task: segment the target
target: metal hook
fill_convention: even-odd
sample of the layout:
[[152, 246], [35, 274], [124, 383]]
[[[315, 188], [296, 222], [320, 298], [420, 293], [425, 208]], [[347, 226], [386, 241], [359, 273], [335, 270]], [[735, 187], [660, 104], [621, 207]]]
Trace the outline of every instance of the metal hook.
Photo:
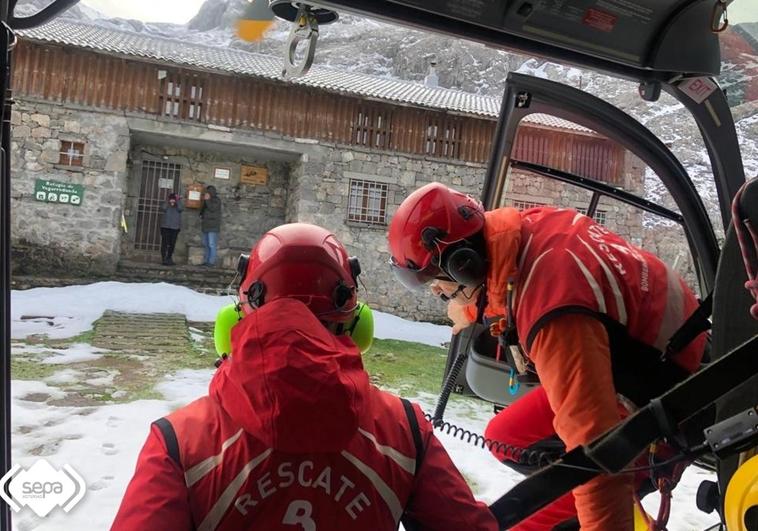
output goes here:
[[[285, 79], [299, 77], [305, 75], [309, 70], [314, 60], [316, 45], [318, 37], [318, 22], [316, 17], [312, 14], [310, 6], [305, 4], [300, 4], [299, 8], [289, 35], [285, 52], [285, 59], [284, 68], [282, 74]], [[296, 53], [298, 45], [303, 41], [307, 41], [304, 52], [305, 56], [301, 62], [296, 63]]]
[[[726, 30], [729, 24], [727, 10], [727, 0], [717, 0], [714, 6], [712, 13], [711, 28], [714, 33], [720, 33]], [[721, 24], [720, 22], [723, 16], [723, 21]]]

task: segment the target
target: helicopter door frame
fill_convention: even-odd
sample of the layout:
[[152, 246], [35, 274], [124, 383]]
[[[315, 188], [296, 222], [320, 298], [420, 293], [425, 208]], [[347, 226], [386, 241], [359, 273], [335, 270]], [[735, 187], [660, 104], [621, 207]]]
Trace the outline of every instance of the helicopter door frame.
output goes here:
[[[697, 274], [701, 294], [707, 294], [713, 289], [720, 249], [713, 227], [703, 203], [686, 170], [672, 152], [651, 132], [635, 119], [616, 107], [586, 92], [555, 82], [518, 73], [510, 73], [507, 78], [501, 109], [481, 198], [486, 210], [495, 208], [500, 202], [509, 166], [517, 166], [543, 176], [565, 182], [592, 191], [594, 196], [589, 208], [595, 207], [600, 196], [607, 196], [679, 223], [685, 232]], [[675, 201], [680, 211], [680, 215], [635, 195], [589, 179], [511, 159], [511, 154], [520, 122], [525, 116], [536, 113], [548, 114], [565, 119], [601, 133], [636, 155], [656, 173]], [[723, 179], [716, 179], [720, 198], [727, 207], [742, 174], [738, 148], [736, 163], [733, 150], [726, 151], [723, 157], [718, 156], [722, 144], [728, 145], [728, 134], [722, 139], [711, 130], [717, 121], [705, 106], [691, 100], [691, 105], [708, 114], [700, 117], [710, 121], [704, 125], [710, 140], [705, 142], [717, 158]], [[462, 349], [467, 349], [475, 332], [472, 327], [452, 338], [444, 374], [446, 379], [453, 364]], [[472, 359], [467, 359], [453, 386], [457, 392], [468, 395], [476, 395], [466, 377]], [[731, 120], [721, 120], [721, 128], [735, 130]], [[690, 99], [687, 93], [672, 86], [684, 98]], [[507, 383], [507, 373], [499, 371], [499, 376]], [[489, 374], [496, 370], [489, 367], [483, 372]], [[720, 109], [718, 103], [712, 109]]]
[[683, 104], [693, 117], [698, 126], [710, 159], [716, 189], [718, 196], [723, 228], [727, 232], [731, 219], [731, 203], [736, 193], [746, 180], [736, 129], [726, 95], [713, 78], [698, 77], [681, 80], [676, 83], [662, 85], [663, 88]]
[[[655, 172], [671, 195], [682, 215], [684, 228], [697, 270], [701, 291], [705, 294], [712, 289], [719, 255], [719, 244], [706, 210], [685, 168], [673, 154], [654, 134], [632, 117], [614, 106], [586, 92], [555, 82], [522, 74], [510, 73], [507, 77], [500, 118], [493, 143], [493, 149], [481, 197], [486, 209], [492, 208], [498, 201], [503, 192], [504, 176], [511, 161], [510, 156], [520, 122], [525, 116], [536, 113], [556, 116], [593, 130], [609, 138], [636, 155]], [[640, 209], [647, 201], [639, 198]]]

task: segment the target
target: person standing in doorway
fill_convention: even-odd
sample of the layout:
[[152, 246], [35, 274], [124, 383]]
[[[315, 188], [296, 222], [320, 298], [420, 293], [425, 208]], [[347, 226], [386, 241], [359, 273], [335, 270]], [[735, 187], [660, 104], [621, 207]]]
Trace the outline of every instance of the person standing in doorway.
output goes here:
[[211, 185], [207, 187], [204, 196], [204, 202], [200, 212], [201, 222], [201, 229], [203, 234], [204, 256], [203, 266], [215, 266], [218, 236], [220, 230], [222, 215], [222, 205], [215, 187]]
[[177, 238], [181, 228], [181, 214], [184, 208], [179, 197], [174, 192], [168, 195], [167, 201], [162, 204], [160, 208], [162, 215], [160, 228], [161, 234], [161, 253], [163, 265], [174, 265], [172, 258]]

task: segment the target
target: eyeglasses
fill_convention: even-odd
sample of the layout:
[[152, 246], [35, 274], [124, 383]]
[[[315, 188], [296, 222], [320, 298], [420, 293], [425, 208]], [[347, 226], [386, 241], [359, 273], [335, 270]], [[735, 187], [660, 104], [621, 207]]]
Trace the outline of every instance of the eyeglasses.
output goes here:
[[440, 298], [445, 302], [447, 302], [456, 298], [459, 294], [463, 292], [463, 290], [465, 287], [464, 285], [460, 284], [456, 290], [450, 295], [446, 295], [443, 293], [440, 294]]
[[391, 257], [389, 262], [392, 270], [398, 281], [405, 287], [410, 290], [418, 290], [432, 280], [441, 276], [442, 272], [438, 266], [431, 262], [425, 268], [416, 268], [413, 263], [409, 261], [407, 266], [402, 266], [398, 264], [394, 257]]

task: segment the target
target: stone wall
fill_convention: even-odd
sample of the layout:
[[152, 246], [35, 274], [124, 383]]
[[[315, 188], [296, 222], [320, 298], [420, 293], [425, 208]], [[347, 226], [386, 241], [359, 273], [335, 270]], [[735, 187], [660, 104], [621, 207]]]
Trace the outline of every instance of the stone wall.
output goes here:
[[[347, 221], [350, 179], [361, 179], [388, 184], [387, 220], [389, 220], [405, 197], [419, 187], [433, 181], [439, 181], [478, 198], [481, 194], [486, 167], [480, 164], [452, 163], [447, 160], [389, 154], [336, 147], [321, 159], [305, 158], [300, 167], [292, 170], [302, 177], [297, 179], [297, 220], [323, 225], [334, 231], [352, 253], [360, 257], [364, 273], [362, 277], [365, 288], [362, 298], [377, 308], [415, 319], [446, 322], [445, 305], [430, 295], [427, 291], [409, 292], [395, 281], [388, 265], [386, 224], [370, 224]], [[512, 204], [513, 199], [572, 207], [585, 207], [589, 204], [591, 193], [553, 180], [540, 178], [534, 175], [514, 174], [509, 182], [506, 204]], [[638, 244], [642, 243], [642, 213], [616, 201], [603, 198], [598, 207], [606, 212], [608, 227]], [[643, 186], [644, 171], [639, 162], [630, 157], [625, 175], [625, 187], [639, 193]]]
[[[140, 192], [143, 161], [150, 160], [180, 165], [180, 175], [179, 194], [186, 199], [186, 187], [193, 183], [215, 186], [222, 203], [222, 222], [218, 244], [218, 264], [223, 267], [234, 268], [240, 252], [249, 252], [253, 243], [266, 231], [285, 222], [286, 215], [290, 168], [289, 163], [238, 157], [205, 151], [157, 145], [134, 144], [131, 153], [132, 167], [128, 185], [127, 214], [131, 226], [136, 226], [137, 208]], [[182, 229], [178, 238], [174, 259], [175, 263], [189, 263], [195, 265], [202, 263], [203, 255], [200, 209], [185, 208], [182, 217]], [[240, 182], [241, 165], [265, 166], [269, 172], [266, 185], [253, 185]], [[135, 249], [135, 236], [133, 232], [122, 243], [122, 253], [124, 257], [145, 259], [160, 260], [159, 252], [145, 253]], [[229, 168], [231, 172], [230, 179], [217, 179], [212, 176], [215, 167]]]
[[362, 179], [388, 184], [387, 219], [391, 217], [405, 197], [417, 188], [434, 180], [453, 186], [462, 191], [477, 196], [481, 193], [485, 167], [477, 164], [453, 164], [446, 161], [336, 147], [321, 159], [308, 158], [301, 163], [302, 176], [299, 180], [298, 220], [321, 225], [331, 229], [345, 245], [350, 253], [360, 258], [363, 271], [361, 279], [365, 287], [359, 296], [376, 308], [414, 319], [442, 322], [446, 321], [445, 307], [439, 300], [432, 297], [428, 291], [410, 292], [396, 282], [390, 270], [387, 248], [387, 225], [362, 223], [347, 221], [350, 179]]
[[[280, 135], [93, 112], [26, 102], [14, 114], [14, 245], [21, 250], [16, 267], [28, 274], [41, 271], [42, 265], [31, 271], [29, 262], [65, 269], [70, 274], [112, 273], [119, 257], [158, 260], [158, 251], [137, 252], [134, 242], [143, 161], [150, 160], [179, 164], [182, 196], [190, 183], [213, 184], [218, 189], [224, 212], [219, 244], [220, 266], [232, 269], [240, 252], [247, 252], [261, 234], [280, 223], [298, 221], [316, 223], [334, 231], [352, 254], [360, 257], [363, 268], [361, 298], [379, 309], [414, 319], [446, 322], [444, 304], [425, 291], [411, 293], [396, 282], [388, 266], [387, 223], [373, 224], [348, 221], [348, 204], [351, 178], [387, 184], [386, 222], [409, 193], [428, 182], [440, 181], [478, 198], [482, 189], [486, 166], [417, 156], [400, 155], [325, 143], [284, 138]], [[521, 200], [577, 207], [589, 205], [590, 193], [551, 180], [515, 175], [510, 178], [507, 190], [508, 201]], [[32, 195], [36, 177], [85, 184], [85, 203], [80, 207], [36, 203]], [[196, 264], [203, 260], [198, 210], [186, 209], [174, 261]], [[599, 205], [606, 212], [608, 226], [634, 242], [643, 244], [641, 216], [638, 211], [605, 199]], [[81, 170], [57, 166], [60, 139], [86, 142], [85, 163]], [[269, 176], [266, 186], [240, 185], [240, 165], [265, 165]], [[628, 160], [626, 189], [641, 191], [644, 181], [633, 159]], [[230, 180], [212, 178], [216, 166], [231, 168]], [[123, 238], [118, 226], [123, 208], [130, 230]]]
[[[13, 274], [55, 274], [63, 276], [106, 275], [115, 271], [118, 259], [120, 224], [127, 170], [127, 160], [130, 138], [125, 118], [117, 115], [35, 102], [19, 101], [14, 106], [12, 117], [11, 176], [12, 244], [14, 248]], [[40, 202], [34, 196], [36, 179], [52, 180], [84, 186], [84, 198], [80, 206]], [[79, 167], [59, 165], [61, 141], [81, 142], [85, 143], [83, 165]]]
[[683, 228], [678, 224], [671, 221], [658, 219], [655, 223], [647, 223], [643, 231], [644, 237], [641, 247], [658, 256], [675, 270], [698, 295], [699, 287], [694, 263]]
[[[519, 205], [523, 203], [539, 203], [577, 209], [586, 209], [590, 203], [592, 192], [548, 178], [544, 178], [528, 172], [516, 170], [509, 174], [503, 204], [507, 206]], [[597, 211], [601, 213], [603, 225], [637, 245], [641, 245], [643, 240], [642, 231], [642, 211], [605, 196], [599, 200]], [[645, 163], [627, 151], [623, 176], [623, 190], [642, 196], [644, 195]]]

